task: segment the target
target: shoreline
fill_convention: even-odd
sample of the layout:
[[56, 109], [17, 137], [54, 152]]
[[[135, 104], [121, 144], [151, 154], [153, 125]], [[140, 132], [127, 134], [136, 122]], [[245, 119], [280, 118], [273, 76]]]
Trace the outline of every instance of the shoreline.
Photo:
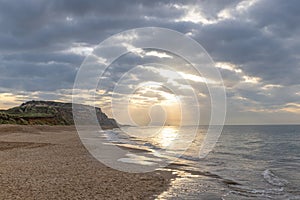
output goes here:
[[93, 158], [81, 143], [77, 134], [74, 126], [40, 126], [28, 125], [24, 126], [20, 125], [0, 125], [0, 185], [1, 189], [0, 194], [0, 199], [14, 199], [18, 198], [25, 199], [104, 199], [154, 199], [169, 188], [172, 180], [175, 176], [172, 171], [159, 170], [148, 173], [135, 174], [117, 171], [106, 166]]

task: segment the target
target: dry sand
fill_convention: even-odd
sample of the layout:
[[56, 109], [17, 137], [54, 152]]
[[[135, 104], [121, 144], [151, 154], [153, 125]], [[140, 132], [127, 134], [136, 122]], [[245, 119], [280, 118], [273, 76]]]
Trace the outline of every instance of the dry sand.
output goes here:
[[167, 188], [173, 175], [168, 172], [159, 171], [143, 174], [133, 174], [117, 171], [107, 167], [92, 157], [82, 145], [78, 137], [74, 127], [58, 126], [29, 126], [7, 125], [0, 125], [0, 199], [102, 199], [153, 199]]

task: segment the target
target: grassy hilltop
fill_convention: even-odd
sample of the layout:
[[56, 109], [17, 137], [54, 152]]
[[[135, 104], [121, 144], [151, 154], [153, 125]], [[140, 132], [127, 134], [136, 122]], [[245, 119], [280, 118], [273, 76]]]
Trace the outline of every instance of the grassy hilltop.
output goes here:
[[[9, 124], [32, 125], [72, 125], [74, 124], [72, 108], [72, 103], [65, 103], [49, 101], [30, 101], [25, 103], [24, 103], [19, 106], [11, 108], [7, 110], [0, 110], [0, 124]], [[81, 112], [75, 117], [79, 117], [84, 120], [91, 118], [92, 111], [96, 111], [98, 121], [102, 127], [111, 128], [119, 127], [118, 126], [117, 122], [113, 119], [107, 117], [105, 113], [102, 112], [100, 108], [95, 108], [90, 106], [82, 105], [77, 105]]]

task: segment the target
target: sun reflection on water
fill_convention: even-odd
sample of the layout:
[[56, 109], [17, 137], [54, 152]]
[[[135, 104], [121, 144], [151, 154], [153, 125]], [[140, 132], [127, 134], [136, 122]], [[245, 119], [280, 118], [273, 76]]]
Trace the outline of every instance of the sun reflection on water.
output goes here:
[[179, 128], [174, 126], [164, 126], [159, 132], [155, 139], [157, 143], [158, 143], [162, 146], [161, 147], [165, 148], [171, 145], [173, 142], [177, 137], [179, 132]]

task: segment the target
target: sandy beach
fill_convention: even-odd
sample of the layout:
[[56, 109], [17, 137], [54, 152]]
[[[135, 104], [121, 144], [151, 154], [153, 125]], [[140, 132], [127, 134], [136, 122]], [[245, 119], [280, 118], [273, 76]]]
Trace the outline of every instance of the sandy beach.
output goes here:
[[168, 188], [172, 176], [170, 172], [159, 171], [142, 174], [133, 174], [117, 171], [109, 168], [93, 158], [82, 145], [73, 126], [29, 126], [7, 125], [0, 125], [0, 199], [154, 199], [161, 193]]

